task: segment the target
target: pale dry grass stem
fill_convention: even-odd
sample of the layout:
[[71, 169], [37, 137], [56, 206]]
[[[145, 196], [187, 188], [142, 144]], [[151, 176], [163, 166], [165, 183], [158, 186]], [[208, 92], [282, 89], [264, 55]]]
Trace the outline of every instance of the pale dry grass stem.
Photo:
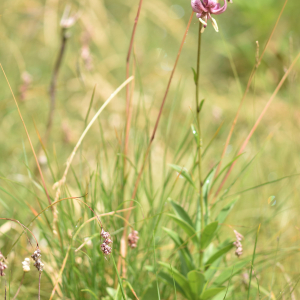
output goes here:
[[[61, 188], [64, 183], [65, 183], [68, 172], [76, 153], [84, 138], [88, 132], [91, 127], [97, 119], [104, 109], [117, 94], [129, 83], [133, 80], [133, 77], [131, 76], [116, 89], [104, 103], [97, 112], [89, 123], [80, 137], [77, 143], [67, 161], [65, 170], [61, 179], [53, 185], [53, 189], [56, 189], [55, 201], [53, 202], [57, 202], [60, 196], [61, 192]], [[57, 211], [54, 215], [54, 221], [53, 219], [54, 227], [53, 226], [55, 232], [55, 224], [58, 220]]]

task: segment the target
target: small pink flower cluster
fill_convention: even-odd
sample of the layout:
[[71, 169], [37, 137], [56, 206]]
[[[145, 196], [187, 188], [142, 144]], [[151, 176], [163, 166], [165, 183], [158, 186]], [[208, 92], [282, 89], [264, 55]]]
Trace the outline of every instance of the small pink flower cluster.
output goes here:
[[104, 239], [104, 241], [101, 245], [101, 250], [104, 254], [105, 255], [110, 255], [112, 251], [112, 248], [108, 245], [112, 243], [112, 242], [109, 232], [105, 232], [102, 227], [101, 234], [101, 235]]
[[5, 276], [4, 270], [8, 267], [7, 266], [5, 263], [5, 259], [1, 252], [0, 253], [0, 274], [1, 278], [3, 276]]
[[42, 272], [44, 267], [44, 263], [41, 260], [41, 252], [39, 248], [36, 248], [38, 249], [34, 251], [33, 255], [31, 255], [31, 257], [34, 261], [34, 265], [40, 273], [41, 272]]
[[243, 253], [243, 248], [241, 242], [243, 238], [243, 235], [242, 235], [238, 232], [235, 230], [234, 231], [236, 237], [236, 241], [233, 243], [236, 248], [236, 249], [235, 253], [237, 257], [240, 257]]
[[128, 236], [128, 241], [129, 245], [131, 248], [135, 248], [137, 247], [137, 243], [139, 239], [138, 232], [139, 231], [133, 230]]

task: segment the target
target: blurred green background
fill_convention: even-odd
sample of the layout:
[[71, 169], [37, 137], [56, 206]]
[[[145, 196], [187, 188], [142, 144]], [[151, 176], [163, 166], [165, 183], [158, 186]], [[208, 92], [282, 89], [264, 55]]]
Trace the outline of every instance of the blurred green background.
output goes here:
[[[22, 114], [41, 163], [51, 196], [56, 195], [51, 187], [55, 182], [44, 160], [37, 133], [44, 137], [50, 102], [48, 92], [54, 65], [60, 46], [60, 20], [66, 5], [71, 5], [71, 14], [79, 12], [80, 18], [72, 28], [68, 29], [69, 37], [57, 84], [56, 106], [51, 134], [46, 146], [56, 180], [62, 176], [66, 161], [83, 130], [93, 88], [97, 86], [91, 112], [92, 116], [114, 90], [125, 80], [126, 58], [138, 1], [85, 0], [81, 1], [37, 0], [2, 0], [0, 4], [0, 60], [19, 103]], [[204, 159], [205, 174], [218, 162], [227, 136], [255, 61], [258, 41], [261, 52], [276, 21], [284, 1], [269, 0], [233, 1], [225, 13], [215, 17], [221, 33], [216, 33], [210, 24], [202, 36], [201, 76], [201, 97], [205, 99], [202, 122], [204, 145], [205, 147], [223, 122], [220, 132]], [[139, 166], [155, 121], [172, 67], [191, 12], [190, 1], [144, 0], [134, 45], [135, 74], [136, 78], [133, 100], [133, 123], [130, 136], [129, 157]], [[299, 177], [295, 176], [242, 194], [227, 223], [237, 227], [244, 235], [263, 223], [257, 248], [265, 254], [276, 249], [278, 235], [284, 273], [279, 267], [273, 268], [272, 263], [260, 273], [264, 286], [269, 288], [274, 269], [278, 283], [274, 289], [278, 292], [286, 286], [285, 273], [296, 283], [299, 274], [298, 255], [290, 255], [290, 251], [297, 251], [299, 247]], [[300, 173], [299, 155], [300, 151], [299, 63], [298, 63], [269, 109], [231, 175], [228, 185], [255, 155], [255, 160], [231, 190], [232, 194], [263, 183]], [[45, 208], [47, 202], [43, 192], [39, 190], [39, 178], [32, 153], [5, 78], [1, 72], [0, 77], [0, 217], [13, 217], [26, 224], [33, 218], [33, 210], [40, 211], [37, 196]], [[155, 176], [150, 189], [154, 203], [149, 204], [144, 193], [140, 193], [139, 200], [146, 212], [159, 206], [164, 167], [174, 162], [174, 156], [184, 136], [189, 132], [187, 142], [190, 146], [182, 156], [180, 165], [190, 170], [195, 152], [190, 126], [194, 121], [194, 86], [192, 69], [196, 63], [198, 19], [194, 17], [178, 65], [151, 154], [153, 172]], [[223, 164], [232, 160], [286, 70], [300, 49], [299, 1], [289, 0], [247, 96]], [[110, 187], [115, 177], [116, 159], [121, 151], [119, 141], [123, 135], [125, 123], [125, 91], [122, 91], [109, 105], [88, 133], [73, 164], [73, 174], [77, 174], [82, 185], [100, 165], [103, 181]], [[120, 203], [116, 190], [106, 207], [100, 202], [94, 206], [101, 212], [116, 209]], [[0, 226], [0, 230], [6, 230], [0, 237], [0, 248], [8, 249], [10, 242], [7, 233], [13, 241], [17, 233]], [[72, 196], [82, 195], [71, 171], [66, 182]], [[245, 243], [245, 253], [252, 254], [254, 237], [250, 234]], [[186, 204], [187, 199], [179, 199], [180, 181], [172, 196]], [[129, 200], [133, 186], [131, 182], [124, 197]], [[233, 234], [228, 228], [224, 228], [224, 236]], [[172, 247], [168, 240], [163, 247]], [[114, 230], [118, 230], [118, 224], [114, 222]], [[143, 254], [143, 249], [138, 249], [139, 256]], [[48, 273], [58, 272], [56, 267]], [[114, 239], [120, 240], [121, 232]], [[108, 155], [102, 150], [106, 146]], [[300, 296], [296, 287], [296, 297]], [[132, 171], [130, 178], [135, 179]]]

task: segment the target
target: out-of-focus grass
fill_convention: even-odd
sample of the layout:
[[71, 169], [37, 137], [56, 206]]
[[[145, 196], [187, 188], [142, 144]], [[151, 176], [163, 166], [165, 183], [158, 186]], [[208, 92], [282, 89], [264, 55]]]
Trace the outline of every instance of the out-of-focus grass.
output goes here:
[[[84, 129], [84, 122], [94, 86], [97, 85], [91, 115], [95, 113], [104, 101], [125, 78], [125, 60], [138, 1], [88, 1], [70, 1], [73, 12], [79, 11], [81, 18], [71, 30], [66, 52], [58, 79], [56, 111], [51, 137], [46, 146], [55, 179], [45, 163], [43, 170], [52, 198], [55, 194], [51, 187], [62, 175], [66, 160]], [[228, 132], [255, 60], [257, 40], [261, 51], [272, 29], [283, 3], [273, 0], [235, 1], [224, 14], [216, 17], [221, 33], [217, 34], [209, 25], [203, 36], [201, 71], [201, 96], [206, 99], [203, 111], [204, 147], [208, 143], [220, 124], [224, 122], [219, 134], [203, 160], [205, 173], [218, 162]], [[153, 262], [152, 244], [148, 243], [152, 237], [153, 219], [172, 185], [176, 177], [173, 173], [169, 185], [163, 189], [164, 172], [170, 172], [169, 163], [177, 163], [191, 171], [193, 163], [194, 151], [190, 126], [193, 121], [194, 87], [192, 69], [195, 65], [198, 20], [194, 18], [178, 66], [151, 154], [151, 163], [146, 169], [138, 198], [146, 218], [142, 223], [142, 212], [137, 204], [132, 222], [136, 222], [141, 235], [140, 246], [129, 254], [129, 281], [143, 300], [157, 295], [155, 277], [144, 268]], [[54, 63], [59, 48], [60, 36], [59, 21], [66, 3], [57, 0], [37, 1], [2, 0], [0, 4], [0, 60], [15, 92], [20, 99], [21, 76], [26, 70], [32, 77], [32, 82], [20, 107], [36, 149], [41, 149], [34, 125], [43, 137], [49, 106], [48, 90]], [[293, 285], [298, 282], [299, 268], [296, 263], [298, 255], [290, 255], [299, 248], [298, 200], [299, 194], [299, 177], [295, 176], [242, 194], [238, 203], [226, 223], [248, 235], [244, 243], [245, 255], [251, 255], [257, 226], [262, 223], [256, 251], [256, 261], [265, 261], [269, 267], [254, 266], [263, 289], [270, 290], [273, 272], [275, 270], [273, 290], [276, 295], [281, 291], [288, 292], [285, 274], [289, 276]], [[156, 1], [144, 1], [136, 37], [134, 51], [136, 62], [136, 86], [133, 101], [134, 111], [130, 142], [130, 158], [134, 166], [140, 165], [151, 129], [154, 124], [170, 72], [191, 10], [189, 1]], [[89, 192], [86, 200], [100, 213], [116, 210], [123, 201], [130, 198], [135, 173], [133, 167], [123, 196], [121, 189], [121, 148], [119, 143], [125, 124], [125, 92], [122, 92], [108, 107], [86, 137], [68, 176], [65, 195], [79, 196]], [[289, 175], [300, 173], [298, 155], [300, 148], [299, 133], [299, 63], [267, 113], [233, 172], [227, 185], [237, 176], [242, 168], [256, 155], [255, 160], [237, 181], [230, 193], [236, 193], [257, 185]], [[2, 75], [0, 75], [0, 209], [2, 217], [14, 217], [27, 225], [34, 216], [34, 211], [39, 211], [46, 206], [47, 201], [40, 185], [33, 158], [9, 90]], [[299, 49], [300, 30], [298, 16], [300, 5], [296, 0], [290, 0], [251, 87], [225, 158], [225, 163], [231, 161], [277, 84]], [[116, 285], [112, 262], [106, 262], [100, 254], [96, 224], [90, 223], [75, 244], [73, 250], [79, 246], [87, 236], [92, 237], [93, 248], [86, 247], [84, 253], [72, 251], [62, 279], [63, 285], [59, 294], [71, 299], [89, 299], [90, 295], [79, 289], [90, 289], [100, 298], [107, 294], [106, 288]], [[46, 218], [42, 218], [31, 227], [39, 236], [47, 265], [42, 287], [46, 299], [49, 294], [77, 226], [92, 215], [77, 203], [65, 202], [59, 208], [59, 223], [64, 238], [62, 250], [58, 240], [53, 240]], [[29, 252], [24, 238], [9, 256], [13, 291], [16, 290], [21, 273], [17, 265]], [[184, 186], [180, 178], [170, 196], [193, 212], [192, 192]], [[5, 253], [19, 234], [17, 229], [4, 224], [1, 230], [0, 249]], [[118, 251], [123, 220], [107, 216], [104, 220], [105, 225], [114, 235], [114, 248]], [[159, 230], [156, 235], [157, 260], [165, 259], [173, 246]], [[81, 56], [82, 43], [88, 36], [93, 68], [88, 71]], [[25, 280], [23, 295], [37, 292], [31, 283], [35, 275], [28, 275]], [[173, 160], [183, 139], [189, 132], [178, 162]], [[284, 266], [284, 270], [274, 266], [278, 235], [280, 239], [277, 259]], [[239, 78], [235, 78], [230, 64], [231, 56]], [[233, 237], [231, 229], [224, 227], [223, 235]], [[248, 287], [246, 283], [239, 286], [240, 293]], [[162, 295], [173, 293], [163, 287]], [[275, 202], [267, 203], [271, 196], [275, 196]], [[163, 225], [168, 224], [168, 219], [162, 216]], [[51, 210], [45, 214], [51, 220]], [[164, 205], [163, 210], [168, 211], [170, 206]]]

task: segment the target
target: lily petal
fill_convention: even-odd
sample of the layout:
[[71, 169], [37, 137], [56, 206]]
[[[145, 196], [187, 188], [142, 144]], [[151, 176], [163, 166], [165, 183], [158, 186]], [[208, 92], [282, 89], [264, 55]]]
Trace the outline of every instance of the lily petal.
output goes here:
[[203, 7], [205, 6], [203, 5], [201, 0], [191, 0], [191, 4], [193, 11], [199, 13], [203, 12], [207, 12], [208, 11], [207, 8]]
[[210, 13], [212, 14], [216, 14], [217, 15], [223, 13], [227, 8], [227, 1], [229, 0], [222, 0], [224, 1], [224, 5], [223, 7], [219, 7], [210, 9]]

